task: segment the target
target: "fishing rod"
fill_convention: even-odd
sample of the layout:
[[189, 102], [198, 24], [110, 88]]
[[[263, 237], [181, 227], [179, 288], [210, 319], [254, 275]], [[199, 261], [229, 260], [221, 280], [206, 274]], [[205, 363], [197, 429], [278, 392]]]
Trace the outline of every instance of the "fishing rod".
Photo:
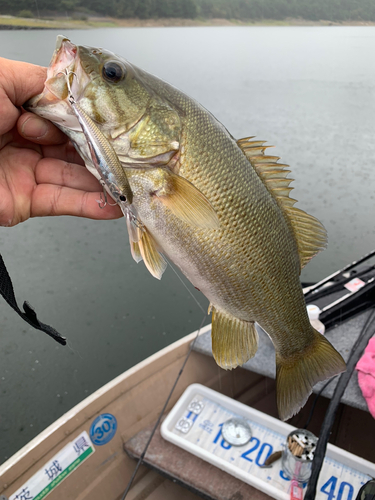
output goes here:
[[[313, 293], [313, 297], [311, 297], [307, 300], [316, 300], [326, 296], [342, 290], [342, 288], [354, 278], [361, 278], [374, 271], [375, 269], [375, 265], [371, 266], [367, 266], [357, 272], [352, 271], [353, 274], [344, 272], [340, 271], [342, 275], [339, 280], [335, 280], [330, 283], [326, 286], [323, 285], [321, 289], [316, 289]], [[307, 292], [304, 294], [306, 298]]]
[[325, 455], [328, 441], [335, 418], [339, 403], [353, 372], [355, 367], [374, 332], [375, 326], [375, 307], [368, 318], [351, 351], [347, 364], [347, 369], [340, 377], [327, 410], [321, 429], [312, 464], [311, 475], [308, 484], [304, 500], [315, 500], [317, 485], [318, 480]]
[[325, 278], [319, 282], [311, 286], [309, 286], [304, 294], [305, 298], [310, 297], [310, 295], [314, 295], [314, 291], [318, 289], [330, 281], [337, 276], [351, 270], [352, 269], [362, 263], [371, 258], [375, 256], [375, 250], [373, 250], [367, 254], [360, 259], [356, 261], [354, 261], [350, 264], [346, 266], [342, 269], [337, 271]]
[[[324, 324], [327, 329], [352, 317], [357, 314], [375, 306], [375, 265], [360, 266], [359, 269], [354, 269], [369, 259], [375, 257], [375, 249], [359, 260], [355, 261], [329, 276], [315, 285], [310, 286], [304, 292], [305, 299], [307, 304], [315, 303], [320, 309], [319, 320]], [[327, 296], [331, 296], [334, 299], [329, 303], [327, 303]]]

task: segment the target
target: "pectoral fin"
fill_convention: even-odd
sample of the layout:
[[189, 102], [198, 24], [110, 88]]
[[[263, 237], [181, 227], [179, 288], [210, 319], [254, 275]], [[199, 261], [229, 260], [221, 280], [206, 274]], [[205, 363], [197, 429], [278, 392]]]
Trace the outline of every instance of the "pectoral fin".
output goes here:
[[212, 307], [212, 329], [211, 333], [212, 341], [212, 350], [214, 358], [219, 366], [225, 369], [231, 369], [243, 364], [249, 359], [255, 355], [258, 345], [258, 335], [254, 323], [241, 320], [229, 314]]
[[158, 190], [155, 194], [160, 201], [172, 211], [174, 215], [190, 225], [208, 229], [219, 229], [219, 220], [215, 211], [211, 204], [208, 200], [194, 185], [184, 178], [169, 171], [164, 170], [166, 177], [166, 182], [162, 189]]
[[143, 229], [142, 237], [137, 243], [141, 257], [150, 273], [156, 278], [160, 280], [167, 266], [167, 262], [157, 249], [155, 242], [151, 235], [148, 233], [147, 229]]

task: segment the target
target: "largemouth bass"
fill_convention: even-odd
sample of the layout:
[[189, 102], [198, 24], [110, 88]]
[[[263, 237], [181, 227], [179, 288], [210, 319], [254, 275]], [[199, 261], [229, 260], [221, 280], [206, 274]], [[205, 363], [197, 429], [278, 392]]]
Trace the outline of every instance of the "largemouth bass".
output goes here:
[[245, 362], [257, 352], [258, 338], [254, 323], [258, 323], [271, 337], [276, 353], [277, 403], [280, 417], [287, 420], [304, 405], [315, 383], [342, 372], [346, 368], [343, 359], [327, 340], [310, 325], [299, 278], [302, 267], [318, 252], [326, 247], [326, 231], [318, 220], [293, 205], [297, 202], [289, 196], [291, 179], [286, 177], [290, 171], [273, 156], [266, 156], [264, 142], [247, 138], [236, 141], [223, 126], [204, 108], [184, 93], [106, 50], [74, 45], [67, 38], [59, 37], [49, 69], [44, 91], [27, 103], [28, 109], [52, 121], [68, 135], [83, 158], [88, 169], [98, 178], [98, 173], [93, 165], [87, 141], [68, 100], [68, 89], [62, 72], [73, 72], [72, 91], [80, 107], [97, 126], [115, 151], [128, 179], [133, 197], [132, 201], [143, 229], [138, 242], [130, 238], [132, 254], [137, 262], [142, 260], [153, 275], [160, 279], [166, 265], [163, 255], [175, 263], [187, 277], [209, 300], [212, 313], [212, 350], [216, 362], [225, 369], [231, 369]]

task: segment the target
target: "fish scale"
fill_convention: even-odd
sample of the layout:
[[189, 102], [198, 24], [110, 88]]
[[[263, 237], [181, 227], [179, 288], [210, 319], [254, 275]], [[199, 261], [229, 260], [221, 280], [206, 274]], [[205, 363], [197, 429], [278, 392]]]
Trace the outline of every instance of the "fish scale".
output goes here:
[[[243, 363], [256, 353], [258, 340], [254, 322], [258, 322], [271, 338], [276, 350], [277, 396], [280, 417], [286, 419], [295, 414], [305, 402], [315, 383], [343, 371], [346, 367], [341, 357], [328, 341], [312, 328], [308, 318], [299, 278], [300, 270], [315, 254], [326, 246], [326, 231], [318, 220], [293, 206], [295, 202], [289, 195], [290, 191], [287, 166], [278, 163], [279, 157], [266, 156], [264, 142], [247, 137], [238, 141], [204, 108], [191, 98], [172, 86], [104, 49], [76, 46], [60, 37], [48, 71], [49, 78], [62, 69], [60, 61], [65, 61], [81, 78], [79, 92], [81, 106], [97, 125], [114, 149], [126, 173], [133, 195], [133, 203], [143, 228], [139, 241], [129, 239], [133, 256], [137, 262], [142, 260], [153, 275], [160, 279], [166, 266], [162, 253], [176, 264], [192, 283], [210, 300], [212, 313], [212, 343], [214, 359], [225, 369], [231, 369]], [[81, 151], [88, 169], [93, 171], [83, 141], [77, 137], [77, 132], [61, 124], [61, 113], [71, 114], [68, 106], [62, 104], [63, 96], [51, 96], [52, 86], [48, 80], [44, 92], [29, 103], [29, 109], [52, 120], [66, 133]], [[111, 74], [121, 76], [112, 81]]]
[[[292, 235], [284, 230], [285, 237], [276, 223], [272, 208], [276, 208], [275, 203], [244, 155], [231, 138], [213, 126], [210, 115], [200, 110], [198, 106], [190, 104], [184, 107], [184, 103], [180, 99], [177, 104], [185, 111], [186, 135], [190, 137], [190, 129], [194, 137], [197, 126], [203, 139], [190, 148], [190, 141], [182, 141], [186, 159], [181, 159], [180, 173], [204, 193], [213, 205], [221, 221], [224, 234], [216, 236], [213, 230], [210, 240], [210, 249], [202, 255], [202, 248], [197, 249], [200, 259], [206, 258], [207, 264], [199, 269], [199, 276], [211, 275], [209, 267], [223, 270], [224, 281], [223, 288], [218, 290], [219, 294], [223, 293], [227, 310], [235, 315], [241, 314], [241, 318], [248, 321], [255, 320], [264, 324], [261, 311], [255, 316], [254, 311], [259, 301], [252, 305], [251, 299], [259, 288], [253, 277], [252, 282], [239, 287], [238, 276], [231, 277], [227, 271], [232, 261], [246, 259], [245, 265], [239, 266], [245, 270], [254, 268], [253, 261], [267, 262], [267, 249], [264, 244], [259, 243], [251, 244], [256, 235], [248, 223], [248, 219], [253, 220], [262, 241], [266, 231], [265, 226], [274, 223], [275, 229], [280, 234], [276, 240], [276, 245], [282, 245], [285, 249], [285, 240], [289, 239], [287, 251], [292, 262], [283, 261], [280, 271], [275, 264], [268, 274], [279, 276], [278, 282], [281, 289], [280, 274], [284, 274], [289, 289], [291, 277], [297, 273], [292, 268], [296, 268], [296, 245]], [[235, 193], [233, 203], [220, 204], [220, 193], [221, 185]], [[202, 284], [190, 276], [185, 264], [189, 259], [185, 258], [177, 263], [197, 288], [203, 289]], [[240, 219], [242, 224], [235, 229], [231, 223], [231, 215], [237, 212], [242, 214]], [[203, 155], [205, 159], [200, 160], [202, 148], [216, 151], [221, 143], [220, 154]], [[282, 314], [286, 302], [282, 299], [278, 305], [278, 317]], [[286, 225], [281, 213], [277, 208], [278, 224]], [[242, 198], [248, 203], [248, 214], [244, 214]], [[299, 306], [303, 298], [299, 287], [297, 295]], [[269, 247], [270, 254], [274, 254], [275, 239]], [[166, 248], [165, 239], [169, 235], [164, 233], [162, 248]], [[262, 255], [254, 257], [254, 248], [259, 250]], [[176, 251], [171, 251], [168, 256], [173, 260]], [[218, 239], [222, 248], [217, 252]], [[225, 168], [228, 164], [233, 165], [232, 169]], [[214, 304], [216, 297], [209, 297]], [[231, 256], [225, 259], [225, 251]], [[239, 313], [239, 301], [243, 304]], [[256, 205], [259, 210], [251, 210]], [[223, 235], [225, 239], [225, 248], [223, 244]], [[270, 293], [269, 300], [274, 299]], [[258, 214], [263, 212], [262, 219]], [[264, 207], [258, 206], [263, 202]], [[267, 211], [271, 213], [264, 216]], [[172, 224], [165, 225], [170, 228]]]

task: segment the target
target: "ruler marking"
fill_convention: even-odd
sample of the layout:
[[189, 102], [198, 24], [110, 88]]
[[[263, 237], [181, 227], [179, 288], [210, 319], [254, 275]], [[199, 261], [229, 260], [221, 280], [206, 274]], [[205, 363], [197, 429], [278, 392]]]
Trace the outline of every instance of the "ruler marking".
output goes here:
[[[276, 431], [245, 417], [250, 424], [252, 431], [252, 436], [258, 440], [259, 444], [251, 451], [251, 443], [239, 448], [231, 446], [227, 449], [223, 445], [223, 439], [220, 435], [217, 444], [213, 442], [219, 431], [219, 425], [233, 417], [240, 417], [236, 413], [207, 398], [198, 394], [192, 399], [199, 399], [205, 405], [193, 422], [187, 406], [182, 412], [180, 418], [189, 415], [192, 425], [188, 433], [181, 436], [178, 431], [174, 431], [185, 440], [234, 466], [247, 473], [261, 477], [264, 482], [276, 485], [281, 491], [288, 492], [290, 488], [290, 481], [287, 481], [280, 476], [281, 468], [281, 463], [276, 463], [272, 469], [258, 469], [257, 461], [264, 460], [264, 444], [269, 444], [275, 452], [281, 449], [287, 437]], [[329, 457], [325, 457], [324, 462], [325, 467], [318, 484], [319, 491], [332, 477], [336, 477], [340, 485], [344, 482], [348, 482], [358, 491], [360, 486], [370, 477]], [[212, 432], [209, 432], [203, 429], [200, 425], [207, 421]], [[317, 499], [326, 499], [326, 493], [318, 494]], [[248, 458], [241, 456], [248, 451], [250, 451]]]

